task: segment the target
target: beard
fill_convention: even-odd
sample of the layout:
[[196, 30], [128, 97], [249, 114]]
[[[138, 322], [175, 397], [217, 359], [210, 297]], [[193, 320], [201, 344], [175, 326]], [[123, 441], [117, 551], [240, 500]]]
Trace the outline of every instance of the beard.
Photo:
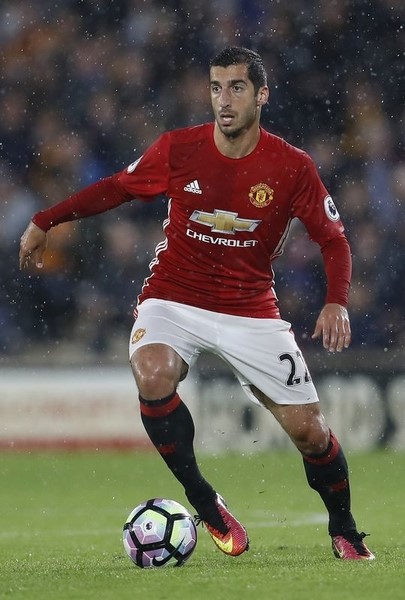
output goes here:
[[227, 128], [222, 127], [219, 123], [219, 128], [222, 134], [229, 139], [235, 139], [239, 137], [246, 129], [246, 126], [237, 128], [238, 129], [230, 130]]
[[226, 138], [231, 140], [236, 139], [250, 129], [256, 120], [256, 111], [253, 112], [245, 116], [244, 120], [240, 125], [236, 124], [236, 126], [224, 126], [221, 122], [218, 114], [216, 117], [217, 124], [221, 132]]

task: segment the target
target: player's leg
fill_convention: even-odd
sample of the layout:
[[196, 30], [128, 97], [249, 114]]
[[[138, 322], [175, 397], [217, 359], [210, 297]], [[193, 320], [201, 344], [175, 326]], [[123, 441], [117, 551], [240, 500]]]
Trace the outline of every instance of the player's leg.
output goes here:
[[[195, 321], [190, 314], [184, 316], [185, 321], [177, 328], [175, 321], [181, 318], [178, 308], [171, 316], [169, 307], [153, 307], [149, 304], [135, 323], [131, 337], [130, 349], [131, 365], [139, 393], [141, 416], [147, 434], [171, 471], [183, 486], [188, 500], [196, 508], [200, 520], [204, 522], [214, 541], [224, 553], [236, 556], [248, 548], [248, 541], [246, 531], [227, 509], [222, 499], [202, 475], [196, 460], [193, 443], [195, 430], [192, 417], [187, 407], [178, 394], [177, 387], [180, 381], [188, 374], [188, 364], [181, 356], [187, 357], [190, 361], [193, 350], [185, 332], [187, 323]], [[171, 345], [154, 341], [159, 339], [170, 341]]]
[[289, 436], [302, 455], [306, 474], [309, 485], [319, 493], [329, 513], [329, 533], [332, 535], [343, 530], [355, 529], [355, 523], [350, 510], [350, 492], [347, 462], [338, 441], [329, 429], [319, 408], [319, 403], [314, 403], [303, 405], [281, 405], [275, 403], [258, 390], [255, 390], [255, 394], [263, 405], [268, 408]]
[[187, 494], [194, 494], [199, 497], [213, 496], [214, 492], [212, 488], [204, 479], [197, 465], [193, 444], [195, 431], [194, 424], [190, 411], [180, 397], [177, 390], [178, 383], [186, 376], [188, 369], [187, 365], [175, 350], [169, 346], [159, 343], [152, 343], [141, 347], [132, 354], [131, 365], [139, 393], [141, 418], [146, 431], [151, 441], [164, 460], [171, 471], [184, 487]]
[[258, 390], [254, 388], [254, 393], [263, 405], [268, 408], [289, 436], [302, 455], [307, 480], [311, 488], [318, 492], [329, 514], [328, 532], [332, 539], [332, 548], [337, 557], [347, 559], [373, 559], [374, 555], [368, 550], [363, 541], [364, 534], [357, 532], [355, 521], [351, 512], [351, 502], [348, 465], [343, 451], [337, 439], [327, 425], [317, 403], [301, 405], [281, 405], [274, 402]]
[[[343, 534], [356, 534], [355, 542], [356, 548], [351, 552], [346, 547], [344, 558], [366, 558], [360, 554], [364, 547], [368, 559], [372, 556], [363, 544], [361, 536], [356, 531], [356, 526], [351, 512], [348, 467], [343, 451], [336, 437], [331, 433], [319, 408], [319, 399], [303, 356], [291, 331], [290, 324], [281, 320], [239, 319], [229, 329], [230, 333], [224, 340], [221, 355], [232, 367], [249, 398], [259, 402], [270, 410], [290, 437], [303, 456], [304, 466], [309, 485], [319, 493], [329, 513], [329, 530], [333, 540]], [[232, 325], [231, 321], [236, 318], [225, 316], [226, 323]], [[232, 330], [238, 333], [232, 336]]]

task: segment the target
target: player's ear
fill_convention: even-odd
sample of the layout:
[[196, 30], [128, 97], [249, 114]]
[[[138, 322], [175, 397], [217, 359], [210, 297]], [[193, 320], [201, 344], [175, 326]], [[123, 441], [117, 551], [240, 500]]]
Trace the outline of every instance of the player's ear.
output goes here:
[[259, 89], [257, 96], [257, 106], [262, 106], [268, 102], [270, 93], [269, 90], [268, 86], [264, 86]]

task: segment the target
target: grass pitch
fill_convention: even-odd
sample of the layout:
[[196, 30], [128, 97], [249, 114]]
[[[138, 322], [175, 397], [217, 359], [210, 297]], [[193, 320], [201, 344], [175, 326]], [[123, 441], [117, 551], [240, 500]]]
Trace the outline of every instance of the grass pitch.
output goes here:
[[121, 540], [122, 525], [132, 508], [146, 498], [162, 496], [178, 500], [191, 510], [179, 485], [168, 472], [156, 453], [118, 453], [101, 452], [40, 454], [0, 453], [1, 492], [0, 497], [0, 598], [40, 600], [132, 599], [165, 600], [239, 598], [298, 600], [326, 599], [331, 600], [377, 600], [403, 597], [405, 577], [404, 507], [405, 489], [405, 455], [391, 451], [349, 455], [352, 483], [353, 507], [359, 528], [372, 534], [367, 543], [377, 556], [376, 562], [345, 562], [334, 559], [330, 547], [324, 509], [316, 493], [308, 488], [299, 456], [293, 452], [205, 457], [201, 461], [203, 472], [225, 497], [231, 509], [246, 524], [251, 540], [251, 550], [238, 558], [227, 557], [217, 550], [206, 532], [200, 528], [197, 549], [184, 567], [141, 570], [134, 566], [124, 552]]

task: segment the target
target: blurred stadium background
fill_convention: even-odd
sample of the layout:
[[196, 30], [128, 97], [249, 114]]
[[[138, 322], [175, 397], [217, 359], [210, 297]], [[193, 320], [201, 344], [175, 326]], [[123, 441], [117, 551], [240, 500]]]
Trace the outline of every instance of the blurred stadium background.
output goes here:
[[[405, 206], [404, 9], [402, 0], [292, 0], [288, 2], [261, 0], [149, 0], [80, 0], [48, 1], [9, 0], [0, 4], [0, 392], [0, 447], [138, 446], [146, 443], [136, 413], [136, 394], [127, 362], [127, 340], [132, 323], [132, 309], [161, 232], [166, 202], [159, 200], [149, 207], [137, 202], [101, 216], [52, 229], [44, 272], [18, 272], [18, 241], [32, 213], [131, 163], [164, 130], [211, 120], [207, 89], [207, 67], [210, 57], [225, 45], [246, 45], [260, 51], [268, 68], [271, 99], [263, 114], [263, 126], [310, 152], [344, 219], [355, 262], [350, 307], [354, 340], [350, 351], [330, 357], [310, 337], [323, 297], [324, 284], [319, 252], [298, 224], [292, 231], [285, 255], [276, 262], [276, 285], [284, 318], [292, 322], [333, 425], [347, 445], [356, 448], [386, 447], [405, 448], [404, 398]], [[199, 421], [199, 444], [207, 449], [250, 450], [288, 444], [275, 425], [245, 400], [229, 372], [214, 357], [202, 357], [186, 384], [184, 394]], [[215, 411], [215, 429], [208, 414]]]

